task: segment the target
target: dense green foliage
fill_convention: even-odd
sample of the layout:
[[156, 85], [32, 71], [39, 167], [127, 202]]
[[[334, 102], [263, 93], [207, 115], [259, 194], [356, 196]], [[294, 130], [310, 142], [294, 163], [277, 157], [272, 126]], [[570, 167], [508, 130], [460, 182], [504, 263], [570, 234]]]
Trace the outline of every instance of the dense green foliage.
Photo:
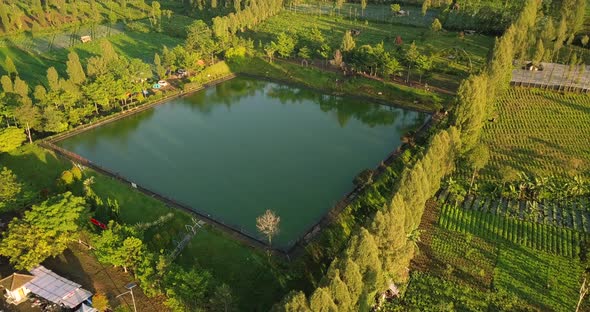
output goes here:
[[38, 205], [34, 205], [30, 211], [26, 211], [22, 219], [14, 219], [8, 226], [8, 230], [3, 235], [2, 241], [0, 241], [0, 255], [7, 257], [12, 265], [18, 269], [32, 269], [50, 256], [54, 257], [60, 254], [66, 249], [69, 242], [75, 238], [81, 226], [86, 223], [84, 218], [88, 215], [84, 198], [77, 197], [68, 192], [45, 201]]
[[[443, 205], [436, 237], [429, 243], [439, 262], [426, 273], [407, 273], [420, 236], [419, 226], [427, 200], [439, 189], [441, 179], [453, 171], [459, 152], [471, 179], [470, 192], [479, 171], [504, 173], [503, 166], [530, 173], [549, 172], [553, 166], [570, 171], [587, 170], [583, 114], [588, 112], [585, 97], [507, 89], [514, 60], [558, 60], [576, 63], [585, 57], [569, 46], [581, 25], [584, 0], [543, 1], [400, 1], [401, 6], [335, 3], [332, 9], [312, 9], [306, 14], [281, 12], [283, 1], [167, 1], [146, 3], [142, 0], [92, 1], [4, 1], [0, 5], [0, 22], [4, 33], [31, 31], [86, 24], [126, 22], [126, 32], [81, 46], [40, 54], [28, 37], [23, 44], [0, 48], [4, 72], [0, 97], [0, 168], [0, 209], [33, 206], [21, 219], [12, 220], [0, 244], [0, 254], [9, 258], [16, 268], [30, 268], [46, 258], [60, 254], [86, 221], [89, 211], [109, 225], [106, 231], [88, 230], [99, 261], [131, 271], [149, 295], [165, 295], [167, 305], [172, 311], [231, 310], [235, 304], [248, 311], [267, 306], [288, 289], [305, 289], [309, 295], [295, 290], [274, 307], [279, 311], [358, 311], [380, 306], [388, 310], [514, 310], [530, 308], [572, 310], [581, 267], [575, 259], [582, 254], [586, 235], [571, 229], [495, 214]], [[238, 72], [293, 82], [338, 93], [371, 97], [429, 111], [444, 107], [451, 108], [451, 127], [444, 122], [423, 147], [413, 148], [400, 156], [407, 169], [387, 167], [382, 175], [361, 181], [364, 189], [331, 226], [306, 248], [305, 259], [291, 266], [244, 247], [212, 228], [204, 228], [175, 263], [165, 256], [190, 220], [186, 214], [171, 211], [159, 203], [90, 170], [82, 171], [32, 146], [17, 148], [25, 141], [64, 131], [145, 102], [162, 98], [161, 91], [150, 91], [149, 79], [171, 78], [176, 69], [188, 69], [188, 76], [174, 81], [171, 87], [190, 91], [215, 78]], [[500, 34], [484, 67], [489, 38], [462, 33], [467, 29]], [[457, 90], [456, 108], [443, 104], [445, 98], [428, 90], [428, 84], [447, 92]], [[423, 18], [397, 16], [409, 4], [422, 5]], [[404, 287], [409, 282], [405, 297], [386, 303], [381, 295]], [[560, 134], [544, 134], [541, 128], [556, 128], [567, 123]], [[487, 123], [497, 98], [497, 122]], [[171, 18], [173, 12], [201, 17], [197, 22], [187, 17]], [[424, 91], [391, 82], [417, 83]], [[480, 142], [489, 144], [490, 166], [484, 168], [488, 151]], [[520, 191], [527, 196], [534, 190], [525, 186]], [[547, 106], [557, 113], [547, 118]], [[317, 283], [317, 270], [326, 273]], [[542, 151], [537, 156], [526, 150]], [[471, 75], [458, 86], [459, 79]], [[414, 16], [419, 8], [410, 7]]]
[[[458, 133], [453, 127], [449, 131], [443, 130], [435, 135], [423, 155], [411, 168], [403, 172], [396, 192], [392, 199], [370, 219], [369, 230], [362, 228], [352, 236], [350, 242], [341, 256], [332, 262], [327, 275], [309, 299], [311, 305], [319, 304], [311, 310], [320, 310], [332, 305], [351, 310], [365, 310], [375, 304], [373, 299], [376, 293], [381, 293], [391, 282], [402, 283], [407, 279], [407, 266], [414, 253], [413, 237], [421, 218], [426, 200], [440, 187], [440, 179], [453, 169], [453, 160], [456, 152], [459, 148]], [[342, 291], [352, 300], [350, 305], [338, 299], [341, 295], [332, 284], [337, 283], [338, 279], [347, 281], [347, 287]], [[300, 296], [292, 296], [275, 308], [279, 310], [287, 310], [287, 306], [294, 304], [291, 300], [300, 300]], [[358, 270], [363, 278], [353, 283], [347, 276]]]

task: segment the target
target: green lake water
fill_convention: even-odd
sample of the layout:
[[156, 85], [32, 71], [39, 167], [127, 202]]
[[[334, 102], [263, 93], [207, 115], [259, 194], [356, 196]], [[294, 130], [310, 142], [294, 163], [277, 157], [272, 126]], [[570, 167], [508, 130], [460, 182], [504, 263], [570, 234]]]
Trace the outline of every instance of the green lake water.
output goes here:
[[281, 217], [280, 232], [273, 241], [273, 246], [289, 248], [340, 199], [353, 188], [352, 181], [357, 174], [367, 168], [373, 168], [400, 144], [400, 137], [408, 131], [418, 128], [426, 119], [426, 114], [369, 103], [362, 100], [325, 95], [314, 91], [276, 83], [240, 77], [199, 92], [170, 101], [124, 119], [101, 126], [61, 141], [57, 145], [81, 155], [94, 163], [120, 175], [141, 186], [175, 200], [232, 227], [262, 238], [256, 231], [256, 218], [267, 209], [273, 210]]

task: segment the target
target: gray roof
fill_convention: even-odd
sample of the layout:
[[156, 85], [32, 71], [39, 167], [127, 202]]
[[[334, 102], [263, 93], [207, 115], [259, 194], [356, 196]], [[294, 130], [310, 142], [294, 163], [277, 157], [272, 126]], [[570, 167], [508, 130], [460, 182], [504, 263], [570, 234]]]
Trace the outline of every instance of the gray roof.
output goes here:
[[70, 308], [74, 308], [92, 296], [92, 293], [84, 289], [80, 288], [80, 284], [75, 283], [60, 276], [42, 266], [39, 266], [29, 271], [36, 277], [25, 285], [31, 292], [45, 299], [58, 304], [63, 304]]

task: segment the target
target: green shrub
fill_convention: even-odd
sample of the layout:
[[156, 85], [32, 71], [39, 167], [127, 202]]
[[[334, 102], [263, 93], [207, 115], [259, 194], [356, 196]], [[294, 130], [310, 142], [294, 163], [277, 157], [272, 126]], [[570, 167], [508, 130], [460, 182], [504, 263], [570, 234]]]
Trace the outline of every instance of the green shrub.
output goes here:
[[70, 171], [74, 179], [78, 181], [82, 179], [82, 172], [79, 167], [75, 166], [70, 170]]
[[74, 176], [70, 170], [66, 170], [64, 171], [63, 171], [59, 179], [60, 184], [66, 186], [71, 185], [74, 181]]
[[131, 22], [127, 24], [126, 23], [126, 28], [130, 31], [141, 33], [147, 33], [151, 32], [151, 30], [147, 24], [140, 22]]

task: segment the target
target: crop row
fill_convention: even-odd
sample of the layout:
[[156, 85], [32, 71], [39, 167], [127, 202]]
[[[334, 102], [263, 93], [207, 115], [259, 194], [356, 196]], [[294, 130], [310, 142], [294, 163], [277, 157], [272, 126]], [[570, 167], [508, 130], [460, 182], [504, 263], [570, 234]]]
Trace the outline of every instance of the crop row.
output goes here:
[[[543, 201], [544, 202], [525, 201], [502, 199], [495, 199], [484, 197], [476, 197], [468, 196], [463, 202], [456, 203], [458, 206], [468, 210], [472, 210], [492, 213], [508, 217], [513, 217], [525, 221], [535, 222], [544, 224], [570, 228], [579, 231], [590, 233], [590, 203], [588, 198], [581, 197], [565, 202]], [[454, 199], [446, 190], [442, 190], [437, 198], [441, 202], [455, 205]]]
[[463, 233], [468, 233], [493, 240], [504, 239], [521, 245], [559, 255], [570, 257], [577, 257], [580, 253], [580, 246], [587, 239], [587, 235], [571, 229], [533, 222], [524, 221], [518, 219], [480, 211], [467, 210], [444, 203], [439, 220], [439, 224], [442, 228]]
[[492, 176], [497, 177], [501, 168], [508, 168], [542, 175], [579, 173], [590, 168], [590, 154], [585, 147], [590, 139], [590, 97], [585, 94], [563, 94], [534, 89], [512, 88], [495, 103], [495, 115], [494, 122], [485, 123], [482, 139], [489, 145], [491, 153], [490, 170], [485, 171]]

